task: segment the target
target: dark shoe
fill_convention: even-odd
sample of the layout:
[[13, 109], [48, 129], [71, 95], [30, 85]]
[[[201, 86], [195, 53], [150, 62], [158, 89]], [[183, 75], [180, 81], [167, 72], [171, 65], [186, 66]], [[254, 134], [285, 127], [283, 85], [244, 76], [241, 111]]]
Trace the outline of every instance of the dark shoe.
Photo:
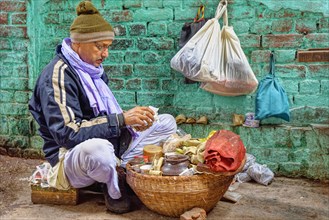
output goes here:
[[103, 187], [102, 185], [104, 184], [97, 182], [95, 182], [95, 183], [89, 186], [81, 188], [81, 190], [94, 193], [102, 193], [103, 191]]
[[126, 180], [126, 175], [123, 168], [119, 167], [117, 167], [118, 177], [119, 181], [118, 183], [121, 194], [121, 197], [118, 199], [113, 199], [109, 196], [107, 186], [108, 185], [104, 184], [103, 191], [105, 200], [105, 204], [107, 208], [109, 211], [114, 213], [121, 214], [126, 213], [131, 211], [131, 202], [128, 195], [126, 185], [127, 185]]

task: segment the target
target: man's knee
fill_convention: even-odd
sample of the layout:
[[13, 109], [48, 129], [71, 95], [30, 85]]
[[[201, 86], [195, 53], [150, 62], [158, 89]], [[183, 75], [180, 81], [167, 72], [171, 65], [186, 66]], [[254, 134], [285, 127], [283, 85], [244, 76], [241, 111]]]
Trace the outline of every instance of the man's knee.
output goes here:
[[94, 138], [85, 141], [78, 146], [81, 149], [78, 149], [81, 155], [90, 159], [98, 160], [100, 162], [105, 158], [115, 158], [114, 149], [113, 145], [107, 140], [98, 138]]
[[172, 115], [168, 114], [162, 114], [160, 115], [159, 116], [159, 120], [161, 124], [161, 126], [166, 130], [174, 132], [172, 133], [176, 132], [177, 126], [175, 119]]

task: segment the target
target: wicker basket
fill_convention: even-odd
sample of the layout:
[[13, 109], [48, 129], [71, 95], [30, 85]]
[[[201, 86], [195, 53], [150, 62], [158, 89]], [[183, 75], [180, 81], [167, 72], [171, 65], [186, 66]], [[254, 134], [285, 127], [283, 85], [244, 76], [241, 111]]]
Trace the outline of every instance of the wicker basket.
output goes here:
[[204, 174], [189, 176], [162, 176], [144, 175], [136, 172], [131, 168], [130, 164], [127, 164], [127, 182], [147, 208], [160, 214], [172, 217], [178, 217], [185, 212], [195, 207], [203, 208], [207, 213], [214, 208], [219, 200], [220, 200], [232, 182], [235, 174], [241, 171], [245, 163], [245, 159], [238, 170], [234, 172], [221, 173], [220, 175]]

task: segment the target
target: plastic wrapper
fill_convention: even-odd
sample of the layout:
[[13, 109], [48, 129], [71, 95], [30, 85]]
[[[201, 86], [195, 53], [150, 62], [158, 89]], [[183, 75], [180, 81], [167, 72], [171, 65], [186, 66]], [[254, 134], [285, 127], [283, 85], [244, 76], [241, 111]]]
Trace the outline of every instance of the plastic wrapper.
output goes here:
[[248, 182], [251, 180], [252, 180], [252, 179], [247, 172], [243, 172], [236, 174], [237, 180], [237, 181], [241, 183]]
[[261, 184], [266, 185], [270, 184], [274, 177], [274, 173], [265, 165], [261, 165], [257, 163], [254, 163], [248, 168], [247, 172], [250, 177], [257, 182]]
[[246, 153], [247, 158], [246, 161], [246, 162], [242, 171], [242, 172], [246, 172], [250, 166], [256, 162], [256, 157], [253, 155]]
[[51, 165], [47, 162], [45, 162], [40, 165], [36, 166], [36, 169], [30, 177], [29, 180], [30, 184], [35, 185], [39, 185], [43, 188], [45, 188], [49, 187], [47, 179], [48, 172], [51, 167]]
[[[158, 115], [158, 110], [160, 109], [152, 106], [149, 106], [149, 107], [154, 113], [154, 121], [153, 123], [159, 120]], [[130, 126], [134, 128], [135, 127], [143, 126], [139, 124], [134, 124]], [[148, 125], [148, 122], [144, 120], [144, 124], [147, 125]], [[136, 131], [135, 128], [134, 131]]]
[[191, 139], [191, 135], [189, 134], [182, 136], [182, 137], [177, 134], [174, 134], [170, 136], [163, 145], [163, 153], [173, 152], [184, 143], [184, 141], [190, 140]]
[[176, 132], [179, 136], [183, 137], [184, 136], [188, 134], [181, 128], [177, 128]]

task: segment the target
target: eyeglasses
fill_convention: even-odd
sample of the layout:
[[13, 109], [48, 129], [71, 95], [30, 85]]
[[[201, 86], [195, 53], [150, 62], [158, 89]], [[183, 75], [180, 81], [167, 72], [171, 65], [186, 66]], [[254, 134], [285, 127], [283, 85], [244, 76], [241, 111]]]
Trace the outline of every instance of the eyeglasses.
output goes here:
[[100, 45], [99, 43], [95, 42], [94, 42], [96, 47], [99, 51], [103, 53], [104, 51], [108, 51], [111, 45], [107, 46]]

